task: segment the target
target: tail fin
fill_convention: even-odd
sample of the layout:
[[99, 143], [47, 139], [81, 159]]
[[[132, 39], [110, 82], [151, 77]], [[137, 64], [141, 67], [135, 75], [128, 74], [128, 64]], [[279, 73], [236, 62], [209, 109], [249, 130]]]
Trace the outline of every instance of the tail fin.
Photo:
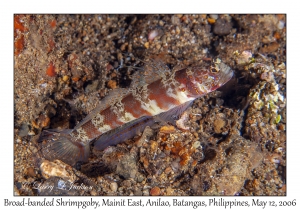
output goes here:
[[58, 159], [72, 166], [73, 166], [79, 161], [86, 162], [89, 156], [89, 143], [85, 144], [78, 142], [74, 141], [70, 135], [69, 134], [69, 130], [66, 130], [58, 132], [53, 130], [49, 131], [50, 130], [46, 131], [43, 131], [43, 132], [39, 140], [39, 141], [43, 141], [46, 140], [46, 143], [41, 144], [43, 145], [41, 150], [44, 157], [49, 160], [53, 160]]

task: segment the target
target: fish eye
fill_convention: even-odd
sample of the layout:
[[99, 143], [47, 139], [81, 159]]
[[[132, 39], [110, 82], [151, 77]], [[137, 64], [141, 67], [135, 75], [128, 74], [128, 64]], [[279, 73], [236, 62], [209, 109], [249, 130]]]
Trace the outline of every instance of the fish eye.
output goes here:
[[187, 90], [185, 88], [181, 88], [180, 90], [181, 92], [185, 92]]

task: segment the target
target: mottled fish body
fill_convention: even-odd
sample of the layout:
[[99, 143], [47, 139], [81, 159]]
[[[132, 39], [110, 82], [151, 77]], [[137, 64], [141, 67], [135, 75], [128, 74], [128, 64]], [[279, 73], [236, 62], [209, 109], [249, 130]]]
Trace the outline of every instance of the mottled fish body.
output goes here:
[[160, 59], [156, 58], [145, 64], [142, 70], [134, 73], [131, 85], [128, 89], [116, 89], [103, 99], [97, 107], [82, 121], [72, 130], [64, 130], [60, 132], [46, 131], [42, 134], [41, 139], [52, 139], [42, 150], [44, 157], [51, 160], [59, 159], [71, 165], [79, 161], [87, 161], [90, 151], [89, 147], [92, 140], [95, 140], [94, 149], [102, 150], [111, 145], [115, 145], [128, 139], [143, 131], [146, 126], [151, 126], [153, 123], [161, 121], [170, 121], [174, 120], [174, 116], [179, 116], [191, 103], [194, 99], [207, 94], [215, 90], [223, 85], [232, 78], [233, 72], [230, 68], [218, 59], [210, 64], [203, 64], [203, 66], [180, 68], [170, 70]]

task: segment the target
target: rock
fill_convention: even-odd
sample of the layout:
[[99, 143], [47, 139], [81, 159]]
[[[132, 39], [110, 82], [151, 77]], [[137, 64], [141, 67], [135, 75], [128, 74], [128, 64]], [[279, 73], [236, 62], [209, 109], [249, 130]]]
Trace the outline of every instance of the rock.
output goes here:
[[236, 60], [237, 65], [244, 66], [250, 63], [251, 60], [253, 55], [252, 54], [250, 51], [243, 51], [242, 53], [237, 56], [235, 60]]
[[216, 20], [212, 18], [208, 18], [207, 20], [209, 24], [213, 24], [217, 21]]
[[26, 170], [26, 174], [31, 177], [35, 177], [36, 175], [35, 171], [33, 167], [28, 167]]
[[118, 188], [118, 184], [115, 182], [114, 182], [110, 184], [110, 189], [114, 192], [116, 192]]
[[122, 185], [127, 188], [131, 187], [132, 185], [132, 184], [131, 180], [127, 180], [123, 181]]
[[142, 146], [145, 142], [149, 140], [149, 137], [153, 135], [153, 131], [148, 125], [144, 130], [142, 135], [139, 139], [139, 140], [136, 141], [136, 144], [138, 148], [141, 147], [142, 147]]
[[280, 46], [279, 43], [275, 42], [270, 43], [268, 46], [264, 46], [263, 48], [261, 48], [260, 52], [263, 53], [271, 53], [277, 51], [277, 50]]
[[[62, 79], [65, 83], [66, 82], [69, 80], [69, 76], [65, 75], [62, 77]], [[97, 80], [96, 79], [96, 81], [97, 81]]]
[[114, 80], [110, 80], [109, 82], [108, 80], [107, 86], [112, 89], [118, 88], [117, 87], [117, 82]]
[[210, 16], [209, 14], [210, 18], [217, 20], [219, 16], [220, 15], [215, 14], [211, 14]]
[[137, 189], [134, 191], [134, 195], [137, 196], [142, 196], [143, 194], [143, 193], [141, 189]]
[[274, 80], [274, 76], [273, 72], [264, 72], [262, 73], [260, 78], [263, 80], [268, 81], [266, 82], [270, 82]]
[[170, 125], [164, 125], [166, 126], [162, 126], [159, 131], [159, 132], [164, 133], [174, 133], [176, 131], [174, 126]]
[[139, 183], [140, 183], [146, 178], [140, 173], [138, 173], [137, 178], [136, 182], [137, 181]]
[[71, 167], [68, 165], [62, 162], [63, 161], [56, 160], [52, 162], [48, 161], [49, 160], [45, 160], [41, 163], [40, 168], [42, 174], [45, 179], [49, 179], [50, 177], [54, 177], [54, 176], [62, 178], [70, 181], [73, 182], [75, 181], [76, 177], [73, 172]]
[[157, 187], [153, 187], [150, 191], [150, 195], [152, 196], [156, 196], [160, 195], [160, 191], [161, 192], [159, 187], [155, 186]]
[[149, 196], [149, 189], [144, 189], [143, 192], [143, 196]]
[[227, 22], [227, 20], [223, 19], [217, 19], [214, 25], [213, 32], [217, 35], [222, 36], [230, 34], [230, 32], [232, 28], [232, 27], [231, 23]]
[[89, 193], [93, 196], [97, 196], [98, 194], [96, 190], [93, 190]]
[[226, 161], [226, 165], [220, 173], [220, 177], [216, 183], [216, 186], [219, 192], [224, 192], [225, 195], [234, 195], [241, 189], [245, 182], [245, 181], [250, 174], [250, 171], [258, 166], [261, 162], [263, 158], [262, 152], [257, 149], [257, 144], [249, 141], [239, 136], [234, 135], [229, 138], [233, 139], [233, 144], [232, 142], [233, 147], [227, 155]]
[[87, 93], [90, 93], [96, 91], [99, 86], [99, 82], [100, 84], [99, 80], [94, 80], [92, 83], [87, 85], [85, 89], [86, 94]]
[[16, 186], [14, 186], [14, 196], [20, 196], [20, 193]]
[[217, 118], [214, 122], [214, 129], [216, 133], [221, 133], [222, 131], [222, 129], [226, 124], [225, 120], [221, 118]]
[[136, 158], [131, 155], [132, 154], [127, 154], [121, 159], [117, 166], [116, 173], [125, 179], [133, 178], [134, 179], [136, 177], [138, 170], [136, 159]]
[[170, 196], [174, 195], [174, 189], [173, 189], [170, 187], [169, 186], [166, 190], [166, 195]]
[[23, 123], [19, 131], [18, 135], [21, 137], [27, 136], [29, 131], [29, 129], [28, 125], [24, 123], [24, 125]]

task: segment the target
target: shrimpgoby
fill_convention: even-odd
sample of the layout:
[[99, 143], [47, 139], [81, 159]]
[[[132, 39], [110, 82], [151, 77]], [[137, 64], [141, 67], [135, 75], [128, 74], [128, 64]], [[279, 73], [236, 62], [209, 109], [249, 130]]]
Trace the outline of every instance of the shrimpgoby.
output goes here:
[[207, 94], [219, 88], [229, 81], [233, 77], [233, 72], [230, 67], [223, 63], [220, 59], [216, 59], [209, 63], [204, 63], [200, 66], [182, 67], [168, 68], [160, 58], [154, 57], [141, 68], [143, 69], [134, 73], [131, 84], [128, 89], [123, 88], [115, 89], [109, 93], [91, 113], [72, 129], [58, 130], [44, 130], [39, 140], [48, 140], [47, 144], [42, 148], [42, 152], [45, 158], [52, 160], [59, 159], [71, 165], [75, 165], [79, 161], [86, 162], [90, 153], [90, 143], [94, 141], [94, 149], [98, 150], [102, 150], [109, 146], [115, 145], [128, 139], [143, 131], [146, 126], [152, 126], [155, 122], [166, 121], [173, 121], [197, 98]]

